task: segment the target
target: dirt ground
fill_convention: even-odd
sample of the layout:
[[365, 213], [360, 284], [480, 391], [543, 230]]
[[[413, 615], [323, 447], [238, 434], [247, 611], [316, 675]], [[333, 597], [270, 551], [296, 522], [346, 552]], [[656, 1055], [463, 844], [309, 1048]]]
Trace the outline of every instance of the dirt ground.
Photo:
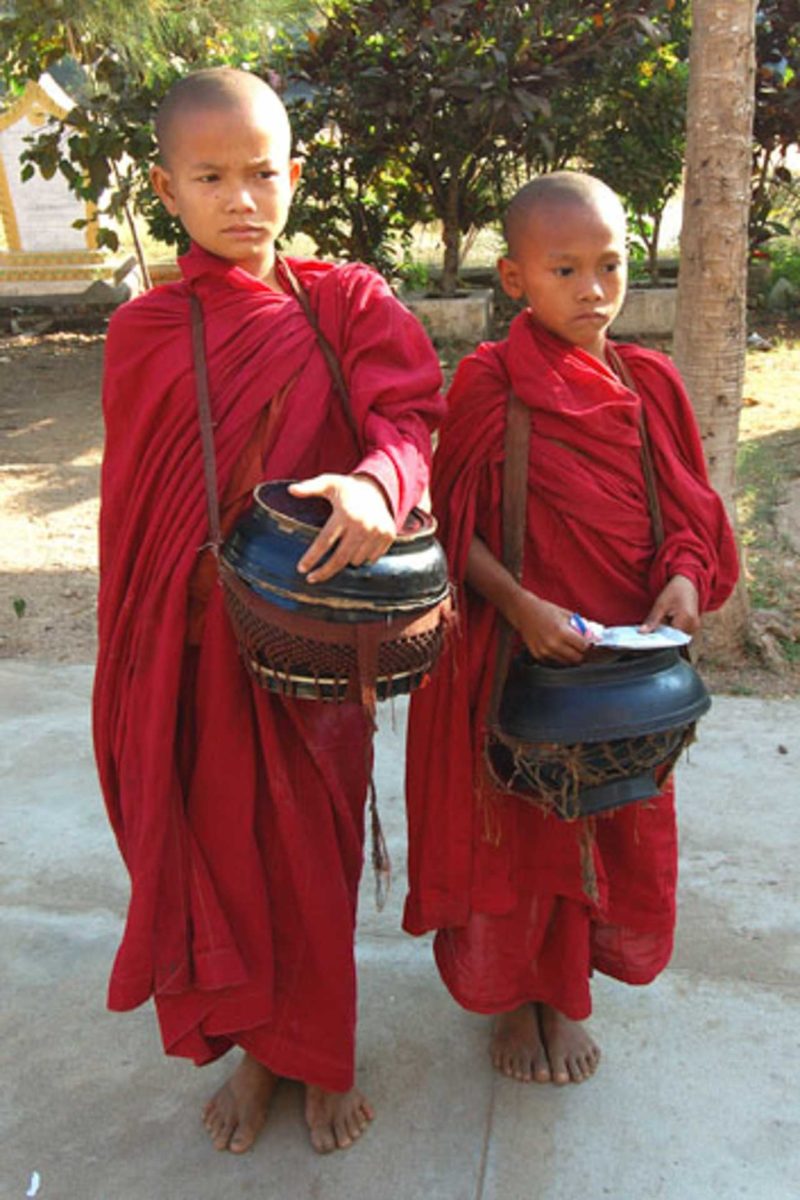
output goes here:
[[67, 662], [91, 662], [95, 648], [94, 612], [97, 580], [96, 536], [99, 474], [103, 437], [99, 395], [103, 342], [101, 334], [59, 333], [36, 337], [22, 336], [0, 338], [0, 433], [2, 440], [0, 479], [0, 656]]
[[[96, 555], [97, 498], [103, 434], [99, 399], [103, 343], [102, 333], [65, 332], [0, 338], [0, 656], [64, 662], [89, 662], [95, 651], [94, 610], [97, 578]], [[776, 340], [773, 351], [749, 353], [740, 438], [748, 451], [741, 509], [746, 515], [745, 556], [755, 604], [784, 612], [789, 625], [799, 620], [798, 550], [781, 534], [777, 517], [800, 473], [800, 406], [796, 395], [800, 372], [800, 321], [765, 330]], [[769, 695], [796, 693], [800, 684], [800, 663], [793, 652], [798, 643], [781, 643], [788, 657], [783, 669], [766, 669], [757, 656], [748, 657], [727, 670], [712, 669], [712, 685], [722, 690]]]

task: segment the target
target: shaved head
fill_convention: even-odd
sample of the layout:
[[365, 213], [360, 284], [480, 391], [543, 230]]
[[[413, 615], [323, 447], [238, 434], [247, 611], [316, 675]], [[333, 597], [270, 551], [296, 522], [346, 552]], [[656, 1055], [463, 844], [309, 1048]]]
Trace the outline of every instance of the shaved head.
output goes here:
[[257, 76], [235, 68], [222, 67], [206, 69], [194, 72], [177, 81], [169, 90], [158, 109], [155, 118], [155, 127], [159, 158], [162, 165], [168, 166], [172, 152], [180, 136], [180, 124], [184, 117], [211, 110], [251, 110], [256, 107], [267, 115], [279, 144], [285, 137], [286, 157], [290, 154], [291, 136], [289, 120], [281, 100], [271, 87]]
[[511, 200], [504, 221], [504, 231], [511, 258], [515, 255], [522, 235], [528, 226], [531, 216], [534, 212], [559, 210], [568, 207], [584, 207], [602, 213], [610, 224], [625, 226], [625, 212], [622, 204], [615, 192], [598, 178], [584, 173], [564, 170], [539, 176], [522, 187]]

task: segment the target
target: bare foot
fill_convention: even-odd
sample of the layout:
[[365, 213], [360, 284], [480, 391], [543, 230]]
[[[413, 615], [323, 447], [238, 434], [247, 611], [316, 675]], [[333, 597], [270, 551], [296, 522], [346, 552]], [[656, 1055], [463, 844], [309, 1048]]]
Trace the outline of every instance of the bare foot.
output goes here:
[[206, 1105], [203, 1114], [203, 1122], [216, 1149], [242, 1153], [251, 1148], [266, 1121], [269, 1106], [278, 1078], [266, 1067], [246, 1053], [231, 1077]]
[[551, 1081], [558, 1085], [583, 1082], [593, 1075], [600, 1061], [600, 1049], [586, 1030], [579, 1022], [571, 1021], [554, 1008], [540, 1003], [538, 1007], [540, 1028], [549, 1063]]
[[501, 1014], [497, 1019], [493, 1033], [490, 1051], [493, 1066], [501, 1073], [520, 1082], [550, 1082], [551, 1074], [546, 1052], [540, 1034], [536, 1006], [532, 1003], [527, 1003], [512, 1011]]
[[356, 1087], [345, 1093], [326, 1091], [316, 1086], [306, 1085], [305, 1116], [310, 1132], [312, 1146], [319, 1153], [327, 1153], [337, 1149], [347, 1149], [360, 1137], [374, 1117], [374, 1111], [371, 1105]]

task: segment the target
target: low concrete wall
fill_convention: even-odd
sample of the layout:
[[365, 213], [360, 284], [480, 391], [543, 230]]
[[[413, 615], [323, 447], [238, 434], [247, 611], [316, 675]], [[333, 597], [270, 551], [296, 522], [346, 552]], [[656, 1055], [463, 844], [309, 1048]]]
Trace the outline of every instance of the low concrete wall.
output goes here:
[[403, 304], [422, 321], [432, 338], [477, 343], [488, 336], [493, 310], [493, 292], [490, 287], [461, 292], [455, 297], [446, 297], [423, 295], [410, 295], [401, 297]]
[[671, 337], [674, 330], [676, 310], [677, 288], [673, 286], [641, 287], [634, 285], [629, 288], [623, 308], [611, 327], [612, 336], [618, 337], [633, 336]]

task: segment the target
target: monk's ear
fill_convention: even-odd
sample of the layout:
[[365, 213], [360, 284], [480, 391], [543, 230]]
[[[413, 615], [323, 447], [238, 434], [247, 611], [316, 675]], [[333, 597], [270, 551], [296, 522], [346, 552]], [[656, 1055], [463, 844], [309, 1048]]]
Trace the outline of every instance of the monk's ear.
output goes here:
[[155, 164], [150, 169], [150, 179], [151, 185], [159, 198], [172, 216], [178, 216], [178, 206], [172, 186], [171, 174], [160, 164]]
[[524, 298], [524, 290], [519, 266], [512, 258], [502, 257], [497, 260], [497, 268], [501, 284], [506, 294], [513, 299], [519, 300]]
[[302, 160], [294, 158], [289, 160], [289, 178], [292, 195], [293, 194], [301, 177], [302, 171]]

